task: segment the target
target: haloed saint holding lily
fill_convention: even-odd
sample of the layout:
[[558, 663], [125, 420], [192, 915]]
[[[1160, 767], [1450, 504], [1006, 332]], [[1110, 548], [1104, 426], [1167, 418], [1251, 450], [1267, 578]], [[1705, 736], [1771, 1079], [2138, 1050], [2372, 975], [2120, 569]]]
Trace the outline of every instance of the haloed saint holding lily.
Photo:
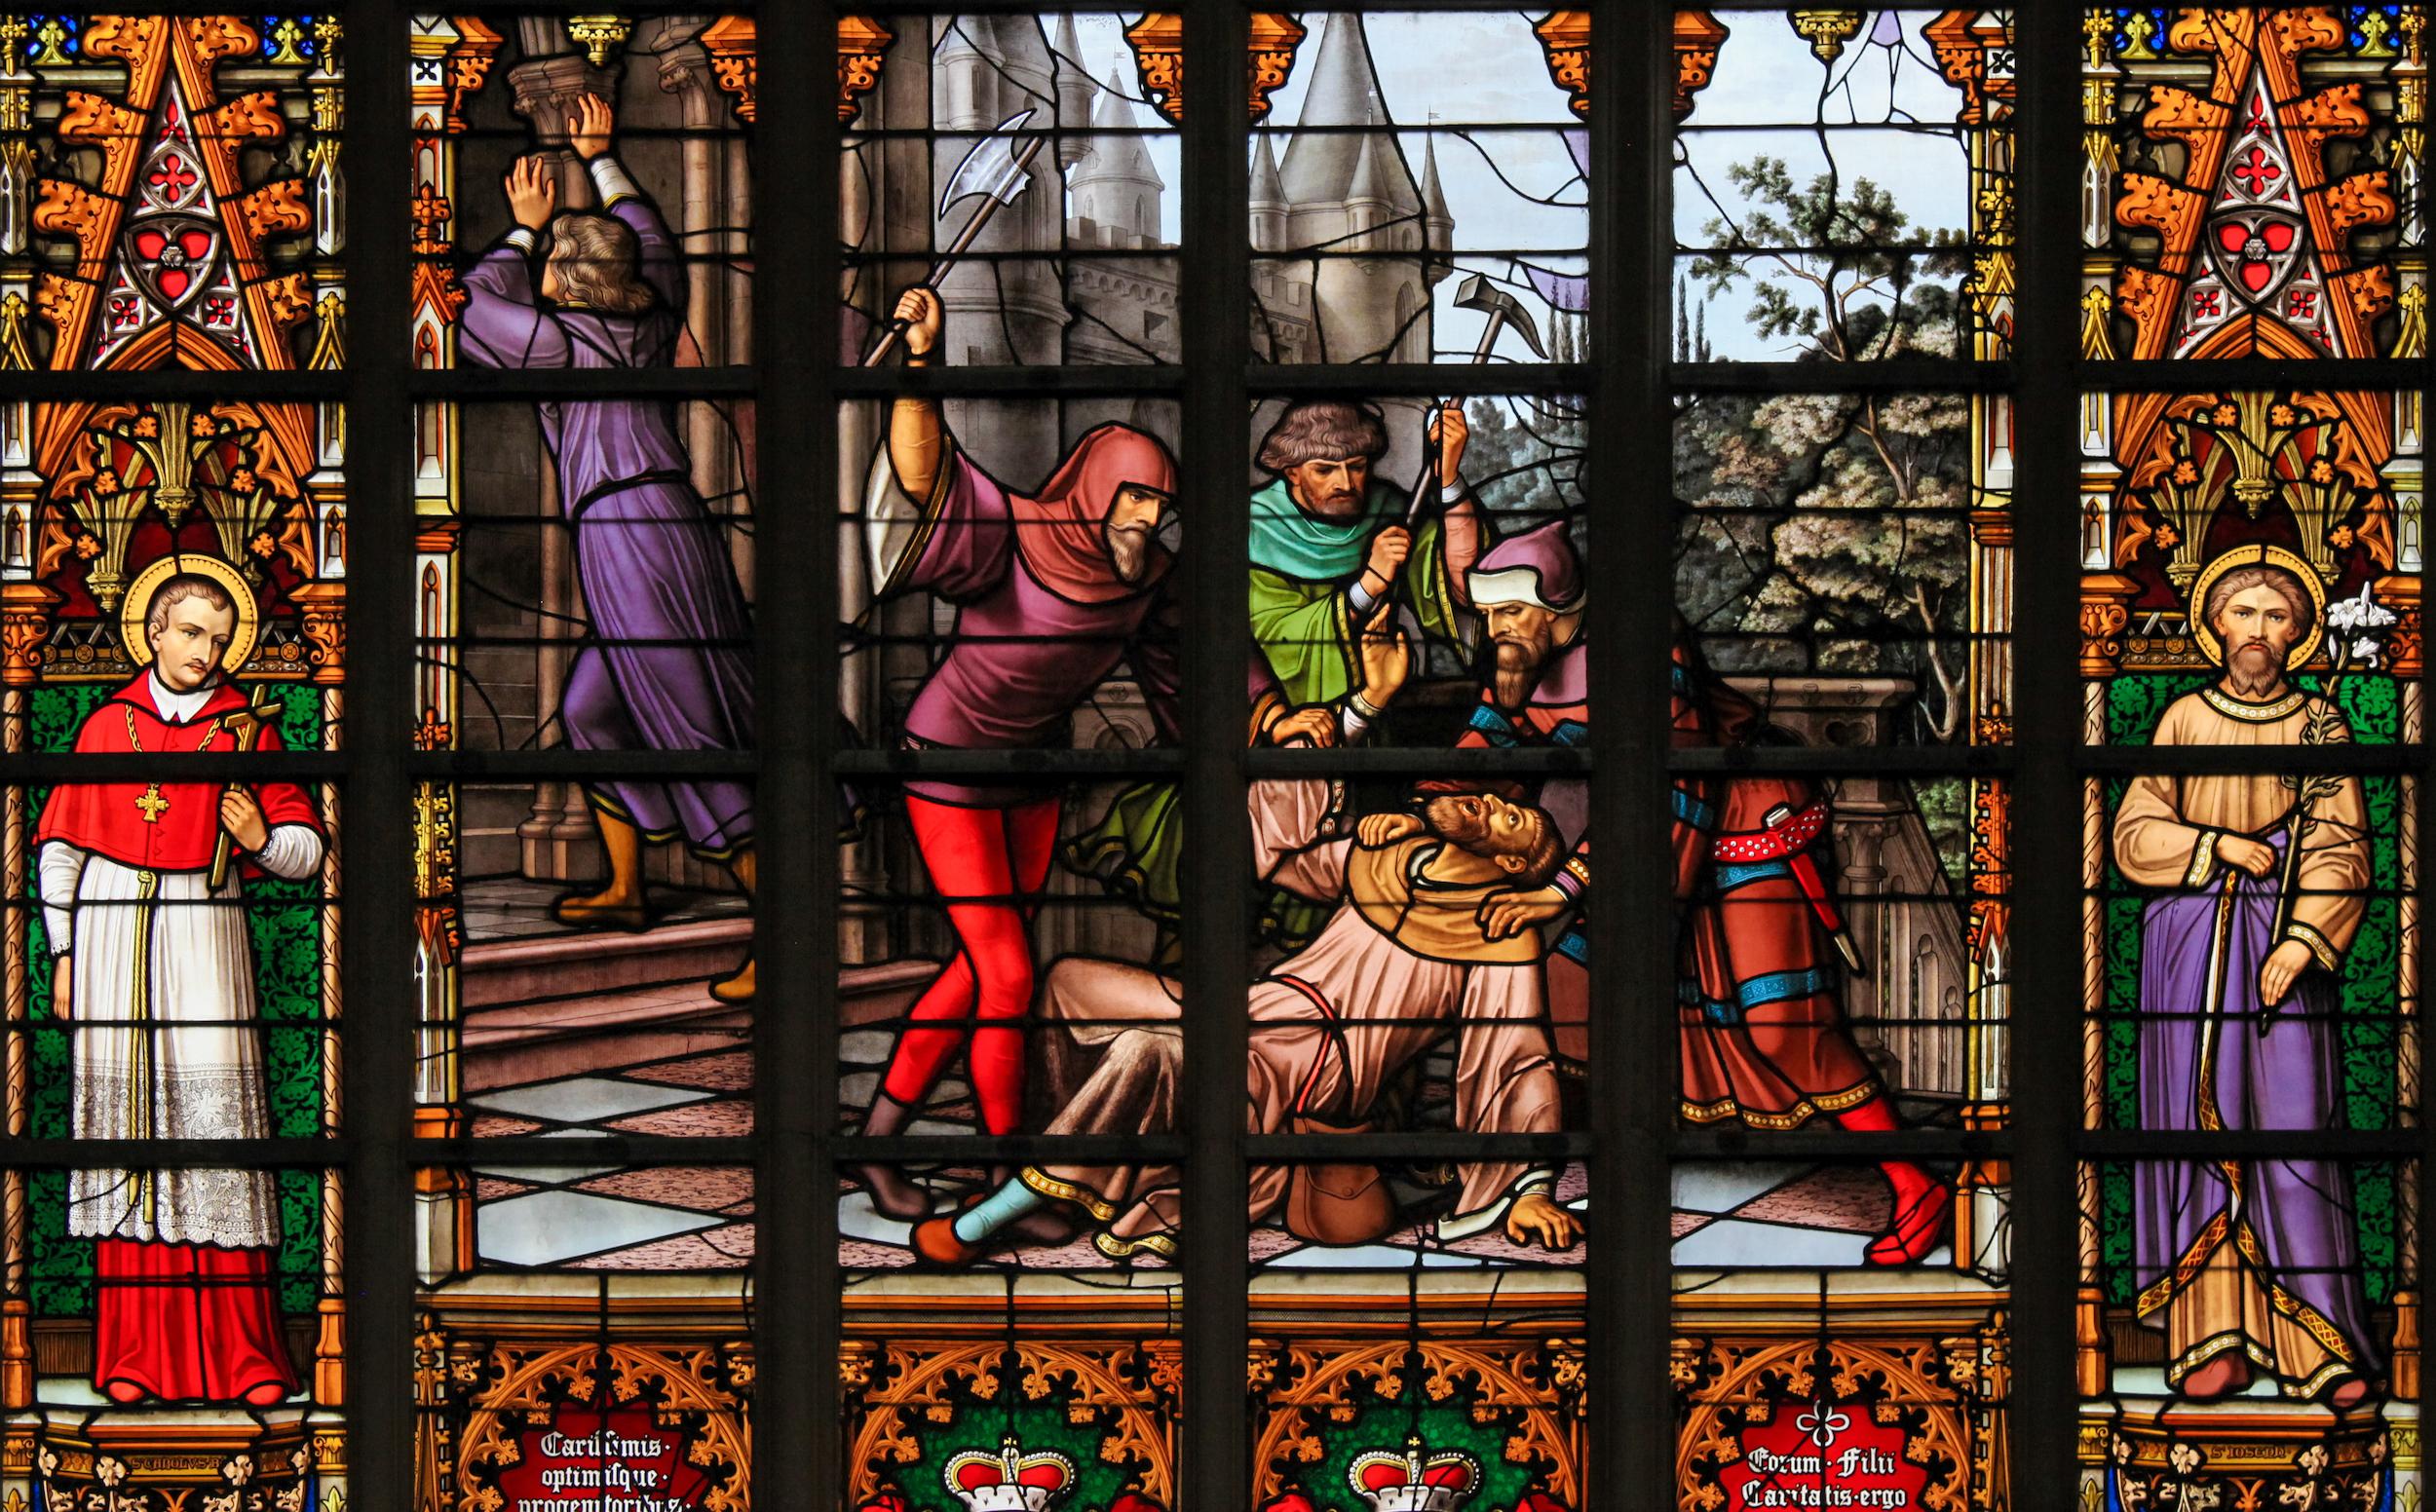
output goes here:
[[[2371, 857], [2363, 789], [2356, 776], [2280, 776], [2265, 755], [2260, 773], [2135, 776], [2112, 821], [2113, 862], [2131, 884], [2155, 890], [2142, 920], [2139, 1073], [2142, 1128], [2179, 1130], [2311, 1130], [2337, 1126], [2341, 1084], [2337, 974], [2366, 913]], [[2238, 1391], [2264, 1372], [2287, 1393], [2348, 1408], [2367, 1397], [2381, 1367], [2370, 1336], [2347, 1169], [2333, 1159], [2273, 1159], [2243, 1162], [2146, 1161], [2139, 1163], [2135, 1253], [2140, 1321], [2167, 1335], [2167, 1379], [2181, 1394], [2203, 1401]], [[2301, 746], [2347, 742], [2351, 734], [2331, 699], [2294, 688], [2288, 672], [2307, 662], [2334, 621], [2336, 678], [2377, 655], [2372, 633], [2393, 618], [2364, 598], [2326, 613], [2324, 585], [2304, 560], [2277, 547], [2243, 546], [2202, 569], [2190, 589], [2190, 624], [2222, 675], [2168, 706], [2152, 738], [2156, 745]]]

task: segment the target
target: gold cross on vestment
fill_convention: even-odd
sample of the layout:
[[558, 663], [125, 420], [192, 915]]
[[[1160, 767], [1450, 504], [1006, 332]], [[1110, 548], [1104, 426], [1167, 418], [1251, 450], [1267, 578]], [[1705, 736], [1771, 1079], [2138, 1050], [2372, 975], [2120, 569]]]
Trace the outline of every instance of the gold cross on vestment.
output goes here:
[[147, 791], [133, 802], [141, 812], [145, 822], [158, 824], [161, 815], [171, 807], [170, 801], [162, 797], [159, 782], [148, 785]]

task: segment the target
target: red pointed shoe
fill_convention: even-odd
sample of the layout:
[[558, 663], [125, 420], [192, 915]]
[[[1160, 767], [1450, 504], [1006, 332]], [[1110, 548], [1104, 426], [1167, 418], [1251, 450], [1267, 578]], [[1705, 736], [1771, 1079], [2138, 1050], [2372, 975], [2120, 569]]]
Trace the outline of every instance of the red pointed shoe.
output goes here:
[[1929, 1254], [1946, 1235], [1944, 1230], [1953, 1200], [1952, 1186], [1941, 1183], [1925, 1189], [1895, 1214], [1887, 1231], [1869, 1245], [1864, 1255], [1871, 1266], [1897, 1266], [1916, 1264]]
[[979, 1247], [966, 1244], [954, 1231], [954, 1218], [936, 1217], [916, 1225], [911, 1233], [911, 1246], [921, 1258], [933, 1264], [952, 1266], [969, 1266], [983, 1253]]

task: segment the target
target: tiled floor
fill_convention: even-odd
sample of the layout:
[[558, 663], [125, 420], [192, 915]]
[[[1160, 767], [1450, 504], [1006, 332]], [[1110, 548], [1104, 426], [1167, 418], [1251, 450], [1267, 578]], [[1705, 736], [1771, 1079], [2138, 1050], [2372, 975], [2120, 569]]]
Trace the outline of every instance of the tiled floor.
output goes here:
[[641, 1168], [476, 1166], [477, 1250], [483, 1263], [513, 1266], [591, 1269], [711, 1269], [740, 1267], [751, 1262], [751, 1174], [742, 1167], [683, 1166]]
[[[1750, 1162], [1682, 1166], [1676, 1172], [1673, 1196], [1674, 1263], [1685, 1268], [1859, 1266], [1868, 1243], [1884, 1231], [1890, 1218], [1891, 1195], [1884, 1178], [1871, 1166]], [[1922, 1261], [1923, 1267], [1951, 1264], [1951, 1248], [1942, 1246]]]
[[[466, 1071], [476, 1136], [618, 1134], [704, 1137], [740, 1135], [750, 1130], [752, 1061], [745, 1029], [699, 1028], [690, 1040], [711, 1046], [660, 1055], [642, 1046], [669, 1046], [668, 1029], [719, 1013], [703, 978], [558, 998], [536, 1003], [493, 1003], [470, 1016]], [[476, 1166], [476, 1248], [484, 1264], [588, 1269], [700, 1269], [742, 1266], [751, 1260], [750, 1173], [732, 1167], [531, 1168]], [[487, 882], [467, 889], [469, 936], [479, 942], [533, 941], [569, 933], [548, 914], [560, 889], [518, 882]], [[742, 899], [670, 893], [654, 928], [738, 914]], [[502, 1072], [548, 1062], [548, 1074]]]

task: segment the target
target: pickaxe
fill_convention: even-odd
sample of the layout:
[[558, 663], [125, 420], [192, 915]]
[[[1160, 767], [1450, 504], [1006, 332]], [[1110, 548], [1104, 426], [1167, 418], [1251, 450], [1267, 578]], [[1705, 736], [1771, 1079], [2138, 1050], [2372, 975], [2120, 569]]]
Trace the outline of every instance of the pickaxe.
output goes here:
[[[953, 206], [976, 195], [982, 199], [949, 246], [940, 253], [925, 281], [925, 286], [936, 288], [1001, 207], [1012, 204], [1030, 183], [1030, 167], [1047, 138], [1038, 133], [1025, 137], [1020, 146], [1009, 146], [1009, 134], [1020, 130], [1036, 112], [1029, 108], [1002, 122], [991, 134], [975, 144], [959, 164], [943, 191], [937, 213], [942, 220]], [[908, 322], [893, 319], [885, 332], [859, 364], [866, 367], [878, 364], [903, 335]]]
[[[1486, 313], [1488, 320], [1470, 359], [1473, 365], [1486, 363], [1502, 331], [1509, 325], [1516, 328], [1535, 355], [1544, 360], [1547, 355], [1531, 315], [1513, 294], [1492, 284], [1484, 275], [1468, 274], [1453, 301], [1457, 307]], [[1426, 443], [1421, 473], [1412, 488], [1405, 522], [1408, 528], [1419, 518], [1425, 502], [1438, 493], [1432, 486], [1437, 460], [1435, 447]], [[1432, 414], [1444, 408], [1443, 404], [1432, 406]]]

